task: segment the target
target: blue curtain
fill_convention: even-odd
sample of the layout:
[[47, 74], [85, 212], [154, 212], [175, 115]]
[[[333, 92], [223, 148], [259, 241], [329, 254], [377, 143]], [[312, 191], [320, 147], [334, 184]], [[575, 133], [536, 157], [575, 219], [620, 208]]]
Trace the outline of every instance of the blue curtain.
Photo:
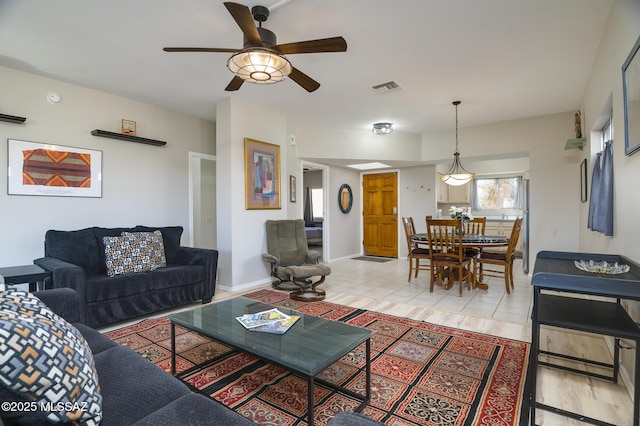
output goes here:
[[305, 187], [305, 197], [304, 216], [305, 226], [313, 226], [314, 221], [313, 218], [313, 211], [311, 191], [311, 187]]
[[477, 179], [474, 178], [472, 181], [472, 194], [471, 198], [472, 204], [471, 206], [472, 210], [480, 210], [480, 205], [479, 201], [477, 183], [478, 185]]
[[613, 168], [613, 146], [612, 141], [608, 141], [603, 151], [597, 154], [594, 164], [588, 220], [588, 228], [594, 231], [600, 232], [607, 236], [613, 236]]
[[525, 200], [523, 180], [522, 176], [516, 177], [515, 197], [514, 204], [514, 208], [520, 210], [525, 210]]

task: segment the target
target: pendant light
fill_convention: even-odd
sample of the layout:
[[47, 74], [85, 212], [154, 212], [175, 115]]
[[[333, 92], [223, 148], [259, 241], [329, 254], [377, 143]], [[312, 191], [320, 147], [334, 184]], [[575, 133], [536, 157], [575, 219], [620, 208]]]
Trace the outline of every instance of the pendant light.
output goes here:
[[474, 174], [466, 170], [462, 165], [459, 158], [460, 154], [458, 148], [458, 106], [462, 101], [455, 101], [451, 103], [455, 106], [456, 116], [456, 120], [455, 135], [456, 143], [453, 162], [450, 168], [446, 174], [440, 174], [440, 179], [448, 185], [457, 186], [463, 185], [469, 182], [474, 176]]

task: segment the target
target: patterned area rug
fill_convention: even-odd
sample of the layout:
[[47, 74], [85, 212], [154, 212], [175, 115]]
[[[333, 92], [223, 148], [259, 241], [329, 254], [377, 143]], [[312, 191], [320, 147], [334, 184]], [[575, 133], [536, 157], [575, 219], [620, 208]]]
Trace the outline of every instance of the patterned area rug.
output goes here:
[[[390, 425], [516, 425], [519, 421], [529, 348], [528, 343], [491, 336], [325, 302], [301, 302], [290, 300], [287, 293], [262, 290], [243, 296], [265, 303], [368, 328], [376, 333], [372, 338], [372, 399], [362, 414]], [[177, 371], [185, 371], [216, 356], [230, 352], [214, 364], [189, 373], [183, 378], [194, 390], [215, 399], [261, 425], [306, 425], [306, 380], [245, 353], [232, 353], [228, 347], [177, 327]], [[105, 334], [118, 343], [131, 347], [166, 371], [170, 371], [170, 326], [167, 318], [149, 320]], [[338, 384], [364, 395], [364, 344], [321, 373], [321, 379]], [[352, 411], [360, 402], [316, 383], [315, 396], [315, 424], [324, 425], [339, 411]]]

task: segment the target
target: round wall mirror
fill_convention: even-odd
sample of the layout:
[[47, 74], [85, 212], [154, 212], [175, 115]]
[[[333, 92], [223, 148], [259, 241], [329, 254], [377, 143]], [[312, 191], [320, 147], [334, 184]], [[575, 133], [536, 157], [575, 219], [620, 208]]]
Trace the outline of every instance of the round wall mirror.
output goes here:
[[342, 213], [347, 214], [351, 210], [353, 202], [353, 196], [351, 188], [348, 184], [342, 184], [339, 190], [338, 197], [338, 201], [339, 207]]

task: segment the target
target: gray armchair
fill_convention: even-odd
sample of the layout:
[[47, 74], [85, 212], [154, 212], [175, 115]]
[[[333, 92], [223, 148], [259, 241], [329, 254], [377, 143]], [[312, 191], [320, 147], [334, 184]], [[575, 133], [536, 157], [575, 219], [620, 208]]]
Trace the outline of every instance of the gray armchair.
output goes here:
[[[272, 276], [278, 280], [271, 283], [274, 289], [292, 291], [289, 296], [295, 300], [312, 301], [323, 300], [325, 296], [325, 291], [315, 288], [324, 282], [326, 276], [330, 274], [331, 270], [326, 264], [320, 263], [322, 256], [320, 252], [308, 250], [304, 222], [301, 218], [297, 220], [267, 220], [266, 225], [267, 247], [268, 253], [262, 254], [263, 260], [270, 263]], [[312, 277], [319, 277], [314, 283]]]

